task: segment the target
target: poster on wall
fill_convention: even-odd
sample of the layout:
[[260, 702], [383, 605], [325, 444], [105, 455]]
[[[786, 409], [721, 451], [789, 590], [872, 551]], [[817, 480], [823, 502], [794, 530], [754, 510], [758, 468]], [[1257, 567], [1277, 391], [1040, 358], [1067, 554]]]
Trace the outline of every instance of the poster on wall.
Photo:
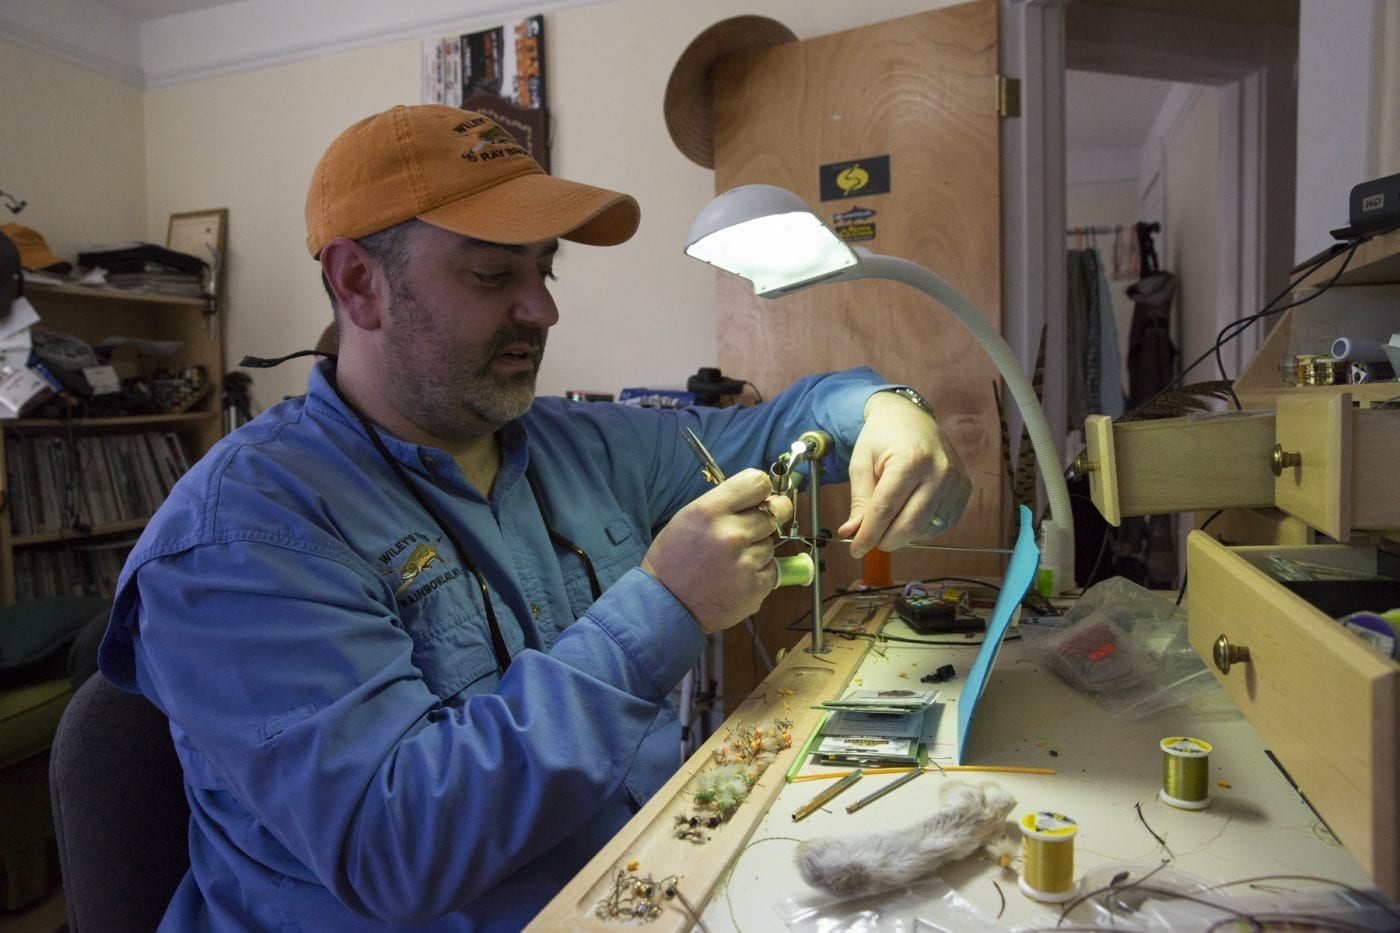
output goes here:
[[543, 15], [537, 14], [509, 23], [468, 33], [428, 40], [423, 43], [423, 100], [480, 112], [490, 117], [514, 136], [548, 172], [550, 167], [547, 125], [545, 56]]
[[424, 102], [435, 102], [460, 107], [467, 98], [484, 94], [498, 96], [519, 109], [544, 110], [546, 106], [544, 23], [541, 13], [514, 22], [472, 32], [426, 40], [422, 45], [423, 60], [422, 81]]

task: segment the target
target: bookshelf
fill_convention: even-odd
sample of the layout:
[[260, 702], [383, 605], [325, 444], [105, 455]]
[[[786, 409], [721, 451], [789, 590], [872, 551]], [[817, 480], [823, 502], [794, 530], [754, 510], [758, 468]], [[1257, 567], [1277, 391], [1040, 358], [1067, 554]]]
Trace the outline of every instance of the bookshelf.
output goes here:
[[168, 355], [156, 357], [132, 348], [127, 364], [154, 386], [158, 372], [203, 374], [201, 391], [162, 400], [163, 413], [101, 417], [29, 417], [0, 421], [0, 584], [0, 603], [55, 595], [108, 595], [126, 553], [175, 478], [223, 434], [219, 381], [224, 373], [222, 322], [204, 298], [28, 282], [24, 289], [44, 328], [77, 337], [94, 346], [109, 338], [179, 345]]

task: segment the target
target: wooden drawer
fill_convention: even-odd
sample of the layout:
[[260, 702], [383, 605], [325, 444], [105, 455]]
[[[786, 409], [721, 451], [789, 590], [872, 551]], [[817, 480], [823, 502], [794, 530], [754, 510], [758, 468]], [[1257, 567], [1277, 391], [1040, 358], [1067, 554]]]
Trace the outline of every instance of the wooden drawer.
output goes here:
[[1235, 412], [1231, 414], [1116, 423], [1104, 415], [1089, 415], [1085, 425], [1086, 454], [1075, 468], [1088, 474], [1091, 499], [1109, 524], [1117, 526], [1123, 517], [1225, 508], [1260, 508], [1274, 505], [1274, 481], [1268, 456], [1276, 438], [1274, 412]]
[[1400, 527], [1400, 501], [1383, 477], [1392, 475], [1400, 453], [1400, 409], [1354, 408], [1350, 392], [1327, 397], [1287, 397], [1278, 399], [1275, 428], [1276, 443], [1271, 460], [1279, 465], [1274, 484], [1275, 505], [1338, 541], [1347, 541], [1353, 529], [1388, 529]]
[[[1339, 626], [1333, 618], [1287, 588], [1262, 569], [1273, 554], [1341, 567], [1375, 571], [1376, 550], [1367, 546], [1323, 545], [1301, 548], [1255, 547], [1225, 548], [1204, 532], [1193, 531], [1188, 538], [1188, 623], [1190, 640], [1322, 819], [1375, 882], [1390, 898], [1400, 897], [1400, 818], [1397, 806], [1397, 727], [1400, 723], [1400, 666]], [[1232, 647], [1248, 649], [1248, 660], [1227, 664], [1218, 659], [1217, 642], [1223, 637]], [[1389, 606], [1354, 606], [1381, 610]]]

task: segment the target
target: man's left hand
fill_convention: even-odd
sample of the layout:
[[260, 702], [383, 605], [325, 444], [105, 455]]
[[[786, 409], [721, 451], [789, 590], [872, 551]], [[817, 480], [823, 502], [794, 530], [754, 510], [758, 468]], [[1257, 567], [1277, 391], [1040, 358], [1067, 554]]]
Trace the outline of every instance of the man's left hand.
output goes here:
[[971, 493], [971, 483], [957, 455], [933, 417], [908, 400], [888, 391], [873, 394], [865, 406], [865, 423], [855, 442], [849, 470], [852, 510], [849, 518], [838, 530], [839, 537], [852, 539], [851, 556], [859, 559], [873, 549], [892, 551], [916, 539], [928, 538], [952, 526], [961, 517]]

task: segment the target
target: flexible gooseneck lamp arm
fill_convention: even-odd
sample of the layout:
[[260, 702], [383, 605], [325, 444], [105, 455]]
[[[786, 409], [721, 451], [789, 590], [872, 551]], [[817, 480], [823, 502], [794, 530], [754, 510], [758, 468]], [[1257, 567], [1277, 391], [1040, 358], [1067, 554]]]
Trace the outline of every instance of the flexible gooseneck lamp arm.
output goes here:
[[1041, 523], [1041, 565], [1054, 573], [1049, 590], [1057, 595], [1074, 586], [1074, 543], [1072, 510], [1061, 458], [1045, 419], [1044, 410], [1024, 369], [1007, 343], [966, 296], [942, 278], [916, 263], [849, 247], [794, 193], [769, 185], [745, 185], [724, 192], [703, 209], [691, 229], [686, 254], [750, 280], [759, 297], [776, 298], [796, 290], [828, 282], [874, 279], [894, 280], [916, 288], [946, 307], [970, 332], [992, 359], [1023, 416], [1044, 480], [1050, 517]]

